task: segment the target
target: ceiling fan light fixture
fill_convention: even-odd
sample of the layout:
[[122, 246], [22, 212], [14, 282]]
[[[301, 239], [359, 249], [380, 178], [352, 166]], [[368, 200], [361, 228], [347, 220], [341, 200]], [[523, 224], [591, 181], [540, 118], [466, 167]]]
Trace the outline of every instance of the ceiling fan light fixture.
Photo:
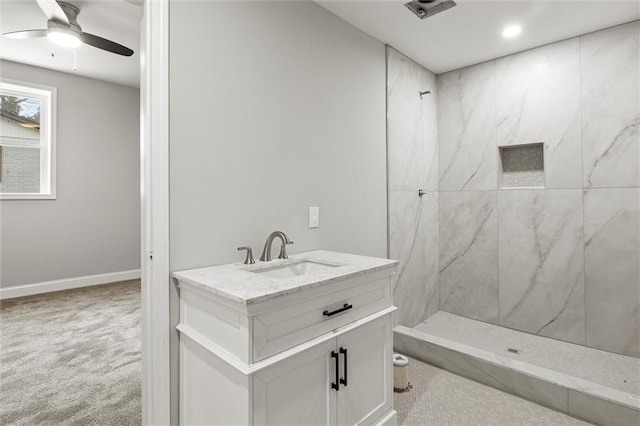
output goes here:
[[77, 18], [79, 11], [78, 7], [74, 5], [61, 0], [36, 0], [38, 4], [48, 19], [47, 24], [47, 29], [27, 30], [9, 32], [2, 35], [5, 37], [19, 39], [26, 39], [43, 37], [47, 37], [54, 43], [63, 47], [70, 48], [76, 48], [83, 44], [108, 52], [128, 57], [133, 55], [135, 52], [127, 47], [113, 41], [90, 33], [84, 32], [78, 23]]
[[50, 26], [47, 33], [47, 36], [51, 41], [60, 46], [70, 48], [75, 48], [79, 47], [82, 43], [80, 39], [76, 33], [72, 30], [68, 28], [54, 26]]

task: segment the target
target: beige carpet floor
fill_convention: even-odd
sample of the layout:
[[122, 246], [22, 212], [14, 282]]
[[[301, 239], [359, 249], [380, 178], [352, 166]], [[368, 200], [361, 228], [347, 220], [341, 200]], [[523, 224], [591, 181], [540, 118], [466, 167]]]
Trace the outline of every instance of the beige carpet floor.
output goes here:
[[0, 425], [141, 425], [141, 325], [140, 282], [137, 280], [7, 300], [0, 303]]

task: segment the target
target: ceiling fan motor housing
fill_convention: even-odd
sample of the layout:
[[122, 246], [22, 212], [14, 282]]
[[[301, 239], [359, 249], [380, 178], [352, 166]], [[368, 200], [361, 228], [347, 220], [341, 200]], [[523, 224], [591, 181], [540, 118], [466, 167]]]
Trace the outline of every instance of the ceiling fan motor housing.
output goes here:
[[47, 32], [58, 32], [71, 33], [79, 38], [82, 33], [81, 27], [75, 22], [70, 22], [69, 24], [61, 23], [57, 21], [53, 20], [49, 20], [47, 24]]
[[[55, 27], [55, 31], [59, 31], [58, 29], [62, 28], [66, 28], [70, 30], [78, 37], [82, 34], [82, 30], [80, 26], [77, 21], [77, 17], [79, 13], [79, 8], [69, 3], [58, 1], [58, 4], [64, 13], [68, 21], [69, 22], [59, 22], [56, 18], [49, 19], [48, 24], [48, 30]], [[64, 30], [60, 31], [64, 33]]]
[[70, 23], [75, 23], [77, 26], [77, 16], [79, 13], [79, 8], [72, 4], [61, 1], [57, 1], [57, 3], [63, 11]]

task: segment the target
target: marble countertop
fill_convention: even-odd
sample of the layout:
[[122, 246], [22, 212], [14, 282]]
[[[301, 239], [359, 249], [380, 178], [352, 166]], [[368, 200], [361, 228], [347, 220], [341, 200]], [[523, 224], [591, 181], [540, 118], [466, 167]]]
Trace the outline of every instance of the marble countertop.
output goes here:
[[[288, 259], [274, 259], [268, 262], [258, 262], [253, 265], [246, 265], [240, 262], [236, 263], [174, 272], [173, 276], [178, 282], [192, 285], [220, 297], [242, 305], [250, 305], [276, 298], [318, 287], [341, 280], [388, 268], [395, 268], [398, 261], [329, 251], [318, 250], [290, 255]], [[250, 271], [269, 269], [283, 265], [299, 263], [304, 260], [336, 266], [323, 271], [286, 278], [275, 278]]]

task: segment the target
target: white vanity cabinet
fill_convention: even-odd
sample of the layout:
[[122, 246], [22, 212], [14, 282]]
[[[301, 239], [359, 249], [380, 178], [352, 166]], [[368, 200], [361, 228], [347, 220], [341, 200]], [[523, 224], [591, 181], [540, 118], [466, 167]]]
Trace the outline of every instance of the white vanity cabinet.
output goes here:
[[[198, 269], [174, 274], [180, 288], [180, 402], [180, 422], [186, 425], [393, 425], [396, 421], [392, 403], [392, 298], [391, 276], [395, 269], [395, 261], [320, 251], [291, 256], [288, 261], [274, 261], [275, 266], [310, 259], [337, 265], [330, 272], [283, 279], [266, 279], [258, 273], [260, 266], [233, 265]], [[252, 289], [231, 285], [227, 281], [244, 278], [257, 286]], [[229, 270], [240, 271], [238, 276]]]
[[389, 379], [392, 365], [390, 344], [391, 328], [390, 317], [386, 315], [366, 323], [336, 338], [315, 346], [260, 371], [253, 377], [254, 425], [371, 425], [392, 410], [392, 384]]

